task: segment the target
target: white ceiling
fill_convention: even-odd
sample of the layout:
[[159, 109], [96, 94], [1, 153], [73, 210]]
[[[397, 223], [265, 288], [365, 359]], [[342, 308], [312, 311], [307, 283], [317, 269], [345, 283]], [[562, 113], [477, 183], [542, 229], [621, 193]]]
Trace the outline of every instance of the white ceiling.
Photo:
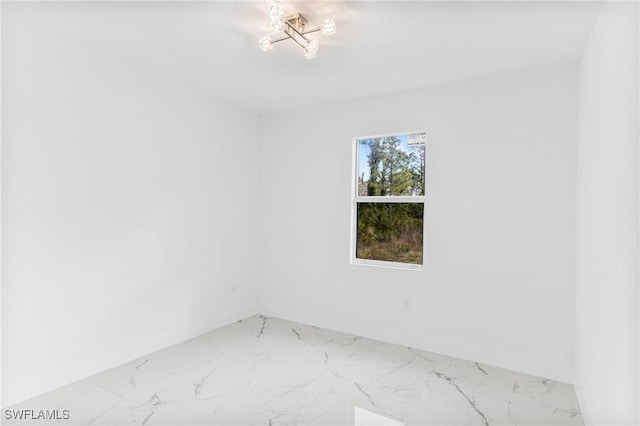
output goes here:
[[521, 69], [577, 62], [601, 4], [593, 2], [434, 2], [370, 1], [282, 2], [288, 12], [300, 11], [314, 24], [331, 15], [339, 28], [332, 37], [318, 36], [321, 44], [317, 59], [311, 61], [302, 57], [302, 49], [291, 41], [278, 43], [271, 52], [261, 52], [257, 46], [258, 37], [268, 33], [268, 2], [74, 2], [22, 3], [11, 6], [21, 10], [24, 25], [37, 24], [47, 37], [58, 37], [106, 54], [147, 70], [207, 91], [224, 101], [264, 113], [307, 105], [395, 92]]

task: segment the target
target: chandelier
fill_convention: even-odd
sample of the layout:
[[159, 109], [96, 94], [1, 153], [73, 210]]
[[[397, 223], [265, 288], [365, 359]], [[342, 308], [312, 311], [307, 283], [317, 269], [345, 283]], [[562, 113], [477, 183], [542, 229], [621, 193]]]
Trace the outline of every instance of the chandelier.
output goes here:
[[269, 51], [273, 49], [273, 44], [290, 39], [294, 41], [303, 48], [304, 58], [311, 59], [316, 58], [319, 45], [317, 38], [309, 34], [314, 33], [319, 31], [326, 36], [334, 34], [336, 30], [336, 25], [334, 20], [330, 18], [323, 20], [320, 27], [310, 27], [308, 21], [301, 13], [296, 13], [288, 16], [282, 6], [276, 3], [272, 3], [270, 7], [270, 24], [275, 34], [263, 36], [259, 40], [259, 48], [264, 51]]

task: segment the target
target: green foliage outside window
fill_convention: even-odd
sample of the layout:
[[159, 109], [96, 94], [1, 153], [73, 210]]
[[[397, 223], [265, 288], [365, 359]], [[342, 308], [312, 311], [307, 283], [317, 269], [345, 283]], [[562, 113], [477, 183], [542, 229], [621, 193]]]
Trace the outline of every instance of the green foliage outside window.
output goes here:
[[357, 222], [357, 258], [405, 263], [422, 264], [423, 232], [423, 221], [424, 203], [358, 203]]

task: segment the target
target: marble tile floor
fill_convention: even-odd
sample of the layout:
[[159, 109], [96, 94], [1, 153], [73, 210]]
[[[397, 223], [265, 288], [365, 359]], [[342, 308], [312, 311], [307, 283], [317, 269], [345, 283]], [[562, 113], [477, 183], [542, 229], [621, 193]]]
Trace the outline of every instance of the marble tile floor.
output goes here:
[[354, 425], [358, 424], [421, 425], [576, 425], [584, 424], [572, 385], [490, 366], [329, 330], [264, 316], [254, 316], [66, 386], [9, 408], [69, 410], [69, 420], [4, 421], [3, 424], [110, 425]]

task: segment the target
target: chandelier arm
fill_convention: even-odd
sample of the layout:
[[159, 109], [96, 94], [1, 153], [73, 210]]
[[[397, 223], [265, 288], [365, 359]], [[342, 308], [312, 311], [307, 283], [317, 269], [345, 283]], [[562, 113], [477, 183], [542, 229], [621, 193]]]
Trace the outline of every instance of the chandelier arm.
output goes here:
[[287, 40], [291, 38], [292, 37], [287, 34], [284, 36], [279, 37], [281, 38], [271, 40], [271, 42], [272, 44], [283, 41]]
[[[292, 25], [287, 21], [286, 20], [285, 24], [296, 33], [303, 39], [307, 42], [308, 42], [308, 40], [304, 35], [304, 33], [302, 33], [299, 31]], [[301, 44], [301, 46], [306, 48], [306, 46], [302, 46]]]
[[299, 35], [304, 40], [307, 42], [309, 41], [304, 37], [304, 36], [294, 29], [293, 28], [293, 27], [289, 25], [289, 27], [287, 28], [285, 28], [285, 32], [287, 35], [304, 49], [308, 48], [306, 47], [308, 46], [303, 45], [299, 40], [287, 31], [288, 28], [291, 28], [295, 31], [295, 33]]
[[304, 35], [316, 32], [321, 31], [321, 28], [319, 27], [314, 27], [306, 31], [304, 31], [300, 34], [303, 35]]

